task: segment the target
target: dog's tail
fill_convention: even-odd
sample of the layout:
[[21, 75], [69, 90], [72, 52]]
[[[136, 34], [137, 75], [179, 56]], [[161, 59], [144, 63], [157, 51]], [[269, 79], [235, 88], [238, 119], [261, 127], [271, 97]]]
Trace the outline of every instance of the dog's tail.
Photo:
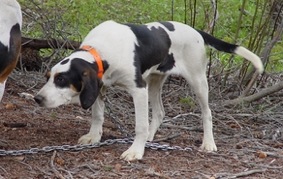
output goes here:
[[218, 39], [212, 36], [205, 32], [198, 30], [196, 30], [200, 33], [204, 40], [205, 44], [209, 45], [218, 50], [223, 52], [236, 54], [248, 60], [253, 64], [256, 69], [256, 70], [260, 75], [264, 70], [264, 68], [261, 59], [256, 55], [244, 47], [228, 43]]

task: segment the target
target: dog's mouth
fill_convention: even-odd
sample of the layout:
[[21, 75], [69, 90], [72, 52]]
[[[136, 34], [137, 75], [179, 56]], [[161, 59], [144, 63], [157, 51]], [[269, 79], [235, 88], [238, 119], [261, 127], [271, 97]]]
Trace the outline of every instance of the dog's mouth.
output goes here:
[[62, 105], [66, 105], [72, 103], [72, 98], [70, 98], [70, 99], [63, 96], [61, 96], [61, 99], [64, 99], [59, 101], [62, 101], [58, 103], [58, 100], [56, 103], [56, 101], [49, 98], [47, 100], [47, 98], [39, 94], [34, 97], [34, 101], [41, 107], [51, 108], [55, 108]]
[[36, 95], [34, 98], [35, 102], [41, 107], [54, 108], [59, 106], [60, 105], [55, 105], [55, 102], [51, 102], [45, 99], [46, 98], [40, 95]]

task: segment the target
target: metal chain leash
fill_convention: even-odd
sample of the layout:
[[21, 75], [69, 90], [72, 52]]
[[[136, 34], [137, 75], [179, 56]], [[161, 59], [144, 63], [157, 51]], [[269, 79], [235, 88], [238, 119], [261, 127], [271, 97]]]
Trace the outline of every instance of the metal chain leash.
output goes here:
[[[80, 151], [86, 149], [98, 148], [102, 146], [109, 146], [113, 144], [132, 144], [134, 140], [127, 138], [123, 138], [125, 139], [109, 139], [102, 142], [97, 143], [93, 144], [73, 145], [50, 146], [46, 146], [41, 148], [32, 148], [24, 150], [0, 150], [0, 156], [15, 156], [31, 154], [44, 153], [46, 153], [54, 151]], [[161, 144], [157, 143], [147, 142], [145, 146], [147, 148], [149, 148], [155, 150], [161, 150], [165, 151], [170, 150], [187, 151], [191, 151], [193, 150], [189, 147], [183, 148], [179, 146], [172, 146], [165, 144]]]
[[[110, 101], [106, 98], [104, 98], [105, 104], [108, 111], [108, 116], [120, 131], [123, 134], [128, 138], [116, 139], [109, 139], [102, 142], [97, 143], [93, 144], [65, 145], [51, 146], [47, 146], [40, 148], [32, 148], [24, 150], [0, 150], [0, 157], [3, 156], [15, 156], [31, 154], [44, 153], [46, 153], [54, 151], [80, 151], [86, 149], [98, 148], [104, 146], [108, 146], [114, 144], [132, 144], [133, 142], [133, 137], [131, 133], [125, 129], [125, 127], [115, 118], [111, 109], [111, 105]], [[146, 142], [145, 147], [148, 148], [155, 150], [161, 150], [165, 151], [170, 150], [187, 151], [191, 151], [193, 150], [189, 147], [185, 147], [185, 148], [178, 146], [171, 146], [167, 144], [162, 144], [151, 142]]]
[[123, 135], [124, 133], [126, 137], [133, 137], [131, 133], [125, 129], [125, 127], [114, 117], [111, 107], [111, 103], [107, 97], [104, 97], [105, 106], [108, 112], [108, 116], [115, 125], [120, 131]]

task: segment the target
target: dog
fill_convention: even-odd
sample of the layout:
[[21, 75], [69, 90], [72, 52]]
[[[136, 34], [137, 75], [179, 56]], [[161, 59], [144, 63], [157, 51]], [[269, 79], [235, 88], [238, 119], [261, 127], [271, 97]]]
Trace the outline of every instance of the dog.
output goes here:
[[[105, 105], [103, 101], [103, 97], [107, 88], [112, 85], [118, 85], [127, 91], [133, 98], [135, 110], [135, 137], [133, 143], [126, 151], [122, 153], [121, 158], [127, 161], [139, 160], [143, 158], [146, 141], [152, 141], [156, 132], [161, 124], [165, 114], [161, 96], [162, 86], [169, 74], [175, 74], [183, 76], [188, 82], [194, 91], [197, 97], [201, 108], [204, 132], [202, 144], [200, 148], [205, 151], [217, 151], [213, 135], [211, 111], [208, 104], [208, 85], [206, 75], [207, 62], [205, 44], [211, 46], [220, 51], [237, 54], [249, 60], [255, 67], [258, 73], [263, 73], [263, 65], [259, 57], [244, 47], [227, 43], [216, 38], [200, 30], [196, 30], [189, 26], [178, 22], [169, 21], [167, 22], [154, 22], [143, 25], [129, 24], [121, 24], [111, 20], [102, 23], [90, 31], [81, 44], [80, 48], [58, 63], [46, 74], [47, 81], [34, 98], [37, 103], [41, 106], [51, 108], [57, 107], [64, 104], [77, 103], [84, 109], [92, 108], [92, 115], [91, 126], [88, 134], [82, 136], [78, 142], [81, 144], [92, 144], [100, 141], [102, 134], [102, 127], [104, 119], [104, 111]], [[149, 126], [149, 109], [148, 100], [152, 107], [152, 116], [151, 123]]]
[[0, 56], [0, 101], [1, 101], [4, 93], [6, 80], [7, 80], [8, 76], [16, 66], [20, 52], [21, 46], [21, 34], [22, 18], [21, 9], [19, 3], [15, 0], [0, 0]]

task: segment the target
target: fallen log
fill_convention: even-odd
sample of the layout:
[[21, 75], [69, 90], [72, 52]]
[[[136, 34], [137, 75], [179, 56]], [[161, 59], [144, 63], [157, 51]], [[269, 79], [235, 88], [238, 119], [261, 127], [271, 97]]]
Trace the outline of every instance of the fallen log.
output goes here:
[[231, 100], [227, 100], [222, 103], [225, 105], [235, 105], [243, 103], [249, 103], [260, 99], [264, 97], [279, 91], [283, 89], [283, 81], [281, 81], [276, 84], [270, 87], [264, 89], [259, 92], [249, 96], [241, 96], [238, 98]]
[[80, 42], [68, 40], [49, 39], [45, 40], [46, 39], [36, 39], [24, 37], [22, 37], [22, 48], [30, 48], [36, 50], [49, 48], [56, 49], [68, 49], [73, 50], [79, 48], [80, 44]]

